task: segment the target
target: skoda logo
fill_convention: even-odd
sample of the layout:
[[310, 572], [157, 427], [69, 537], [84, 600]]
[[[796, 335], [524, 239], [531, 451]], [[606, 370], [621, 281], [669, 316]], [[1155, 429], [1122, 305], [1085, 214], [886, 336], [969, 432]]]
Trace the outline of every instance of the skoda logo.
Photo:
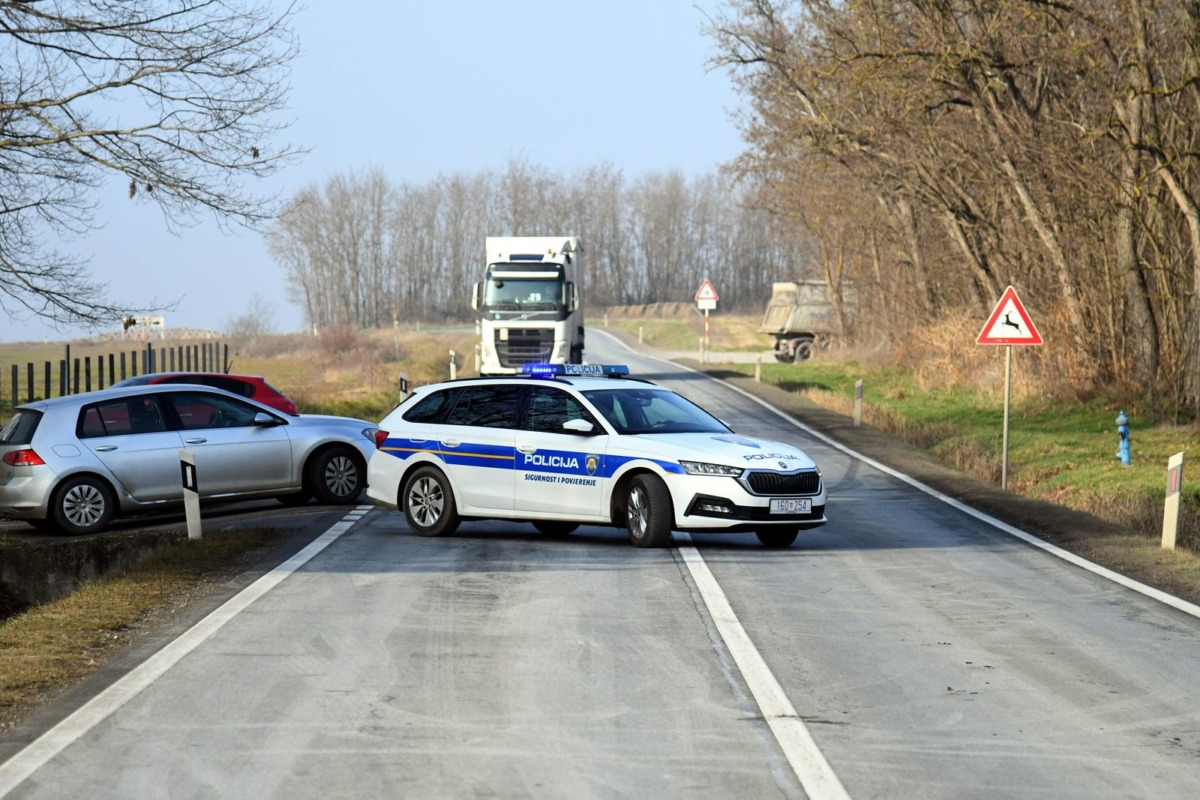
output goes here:
[[781, 469], [785, 470], [789, 467], [788, 466], [787, 462], [781, 461], [778, 462], [778, 463]]
[[598, 455], [592, 454], [588, 454], [585, 459], [585, 467], [588, 474], [590, 476], [594, 475], [598, 467], [598, 463], [599, 459]]

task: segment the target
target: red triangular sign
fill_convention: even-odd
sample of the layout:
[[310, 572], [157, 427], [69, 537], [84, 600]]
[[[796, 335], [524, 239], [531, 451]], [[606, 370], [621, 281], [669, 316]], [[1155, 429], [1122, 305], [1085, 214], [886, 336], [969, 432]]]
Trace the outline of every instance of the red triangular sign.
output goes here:
[[703, 300], [715, 301], [720, 300], [713, 285], [706, 277], [697, 291], [694, 299], [697, 301], [705, 301]]
[[1027, 313], [1014, 288], [1010, 285], [1005, 290], [977, 338], [977, 345], [1041, 345], [1044, 341]]

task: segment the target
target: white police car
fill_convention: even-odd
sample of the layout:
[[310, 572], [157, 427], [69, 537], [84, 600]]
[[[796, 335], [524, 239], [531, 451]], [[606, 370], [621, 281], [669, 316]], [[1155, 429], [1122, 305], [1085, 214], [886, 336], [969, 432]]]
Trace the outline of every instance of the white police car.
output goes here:
[[819, 470], [804, 452], [787, 444], [741, 436], [682, 396], [651, 383], [627, 378], [626, 367], [594, 365], [528, 365], [526, 375], [465, 379], [420, 387], [382, 420], [368, 468], [368, 496], [375, 504], [401, 510], [417, 535], [434, 536], [452, 533], [463, 519], [510, 519], [531, 521], [542, 532], [566, 534], [583, 524], [625, 526], [633, 544], [643, 547], [669, 546], [672, 529], [694, 533], [753, 530], [764, 545], [783, 548], [794, 542], [800, 530], [825, 524], [826, 495]]

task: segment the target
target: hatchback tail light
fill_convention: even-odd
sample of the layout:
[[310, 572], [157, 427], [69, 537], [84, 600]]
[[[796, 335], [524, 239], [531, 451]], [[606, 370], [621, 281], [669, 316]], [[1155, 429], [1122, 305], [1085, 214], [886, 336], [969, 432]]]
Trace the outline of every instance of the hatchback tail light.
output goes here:
[[388, 431], [382, 430], [377, 430], [374, 435], [374, 439], [376, 448], [381, 448], [388, 437], [390, 435]]
[[0, 459], [4, 463], [14, 467], [44, 465], [44, 460], [32, 449], [27, 448], [7, 452]]

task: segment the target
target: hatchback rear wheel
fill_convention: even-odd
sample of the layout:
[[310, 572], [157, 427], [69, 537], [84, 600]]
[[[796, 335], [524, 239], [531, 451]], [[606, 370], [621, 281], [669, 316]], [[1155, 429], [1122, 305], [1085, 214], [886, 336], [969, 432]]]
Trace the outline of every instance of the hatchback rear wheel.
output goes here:
[[98, 532], [107, 526], [115, 512], [113, 494], [107, 484], [96, 476], [81, 475], [69, 478], [60, 485], [55, 492], [50, 513], [54, 524], [61, 532], [73, 535], [84, 535]]

